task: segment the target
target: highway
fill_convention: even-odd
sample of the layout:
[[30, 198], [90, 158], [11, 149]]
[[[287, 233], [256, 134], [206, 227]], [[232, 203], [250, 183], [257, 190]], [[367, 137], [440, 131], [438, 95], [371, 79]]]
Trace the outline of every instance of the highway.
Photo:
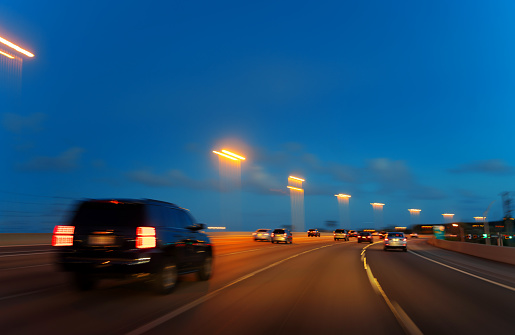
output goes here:
[[3, 334], [281, 334], [469, 334], [512, 333], [515, 326], [515, 267], [443, 250], [428, 245], [424, 239], [408, 240], [409, 251], [383, 251], [381, 241], [376, 239], [374, 244], [357, 243], [355, 239], [348, 241], [333, 241], [332, 236], [311, 237], [295, 234], [293, 244], [273, 244], [265, 242], [254, 242], [250, 236], [230, 236], [213, 238], [215, 254], [213, 278], [206, 282], [197, 281], [194, 274], [183, 276], [174, 293], [164, 296], [155, 295], [143, 281], [102, 281], [94, 291], [76, 292], [68, 281], [68, 274], [58, 270], [54, 263], [54, 255], [51, 246], [0, 247], [0, 324]]

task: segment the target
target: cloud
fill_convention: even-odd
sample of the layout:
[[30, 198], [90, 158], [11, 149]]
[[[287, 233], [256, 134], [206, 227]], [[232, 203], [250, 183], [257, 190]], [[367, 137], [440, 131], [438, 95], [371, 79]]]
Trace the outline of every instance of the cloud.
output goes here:
[[23, 171], [43, 171], [66, 172], [72, 171], [78, 167], [78, 163], [84, 150], [78, 147], [73, 147], [54, 157], [48, 156], [40, 156], [19, 165], [18, 168]]
[[2, 124], [5, 129], [11, 132], [16, 133], [20, 133], [27, 130], [30, 131], [38, 131], [42, 129], [43, 122], [46, 118], [46, 113], [37, 112], [26, 116], [21, 115], [14, 113], [4, 113], [2, 117]]
[[149, 186], [158, 187], [181, 187], [195, 189], [213, 190], [218, 189], [216, 181], [210, 180], [205, 181], [199, 180], [195, 180], [187, 176], [183, 171], [175, 169], [168, 171], [162, 174], [157, 174], [147, 169], [131, 171], [126, 174], [126, 175], [129, 180]]
[[499, 159], [491, 159], [489, 160], [484, 160], [476, 161], [462, 165], [457, 168], [448, 170], [452, 173], [481, 173], [493, 175], [508, 175], [515, 174], [515, 167], [507, 165], [503, 160]]

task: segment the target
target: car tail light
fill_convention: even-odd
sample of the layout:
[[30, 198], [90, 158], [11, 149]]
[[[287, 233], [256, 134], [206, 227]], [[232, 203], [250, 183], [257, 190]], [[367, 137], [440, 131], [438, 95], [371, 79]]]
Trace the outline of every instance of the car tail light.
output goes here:
[[404, 237], [403, 241], [407, 241], [406, 237], [405, 239]]
[[65, 226], [57, 225], [59, 226], [55, 226], [52, 239], [52, 246], [73, 246], [74, 226]]
[[288, 236], [287, 233], [284, 233], [283, 236], [286, 237]]
[[271, 237], [274, 237], [276, 235], [273, 233], [272, 232]]
[[153, 227], [137, 227], [136, 236], [137, 234], [136, 241], [136, 248], [152, 248], [156, 247], [156, 235], [155, 228]]
[[388, 241], [390, 240], [386, 237], [385, 236], [384, 241]]

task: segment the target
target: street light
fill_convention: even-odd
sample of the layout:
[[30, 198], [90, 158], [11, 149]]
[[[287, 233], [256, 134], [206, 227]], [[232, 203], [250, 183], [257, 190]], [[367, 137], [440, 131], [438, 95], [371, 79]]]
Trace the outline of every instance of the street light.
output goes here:
[[[333, 196], [337, 197], [339, 212], [340, 220], [342, 227], [341, 225], [342, 229], [344, 226], [348, 229], [350, 229], [350, 218], [348, 209], [349, 207], [349, 200], [351, 197], [351, 195], [345, 194], [339, 193], [341, 194], [336, 194]], [[344, 222], [344, 211], [346, 215], [346, 219], [344, 224]]]
[[379, 203], [373, 202], [375, 203], [369, 203], [372, 205], [374, 213], [374, 223], [376, 227], [374, 227], [377, 231], [378, 227], [376, 226], [378, 226], [377, 221], [381, 221], [381, 227], [382, 225], [382, 210], [385, 205], [384, 203]]
[[219, 151], [213, 150], [212, 152], [218, 155], [219, 159], [219, 166], [221, 198], [221, 220], [225, 227], [230, 222], [234, 223], [231, 228], [236, 229], [240, 229], [241, 217], [241, 167], [240, 163], [247, 158], [225, 149]]
[[0, 43], [2, 43], [7, 46], [29, 57], [35, 57], [33, 56], [35, 55], [28, 51], [9, 41], [1, 37], [0, 38]]
[[288, 178], [288, 184], [290, 184], [286, 187], [290, 189], [291, 211], [291, 226], [293, 232], [296, 229], [300, 231], [304, 231], [304, 189], [302, 188], [302, 184], [306, 179], [290, 175]]

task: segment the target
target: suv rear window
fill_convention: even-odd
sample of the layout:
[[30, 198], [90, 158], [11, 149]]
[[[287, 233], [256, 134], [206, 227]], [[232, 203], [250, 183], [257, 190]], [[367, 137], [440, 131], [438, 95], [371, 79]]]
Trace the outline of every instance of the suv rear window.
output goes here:
[[135, 227], [143, 225], [144, 211], [144, 207], [142, 204], [128, 203], [95, 202], [84, 202], [77, 211], [71, 224], [77, 227], [86, 226], [131, 227]]
[[345, 233], [345, 230], [341, 229], [337, 229], [336, 228], [335, 233]]
[[256, 232], [268, 232], [268, 229], [260, 229]]
[[402, 233], [388, 233], [388, 237], [404, 237], [404, 234]]
[[286, 233], [285, 232], [284, 229], [275, 229], [273, 233], [282, 234]]

